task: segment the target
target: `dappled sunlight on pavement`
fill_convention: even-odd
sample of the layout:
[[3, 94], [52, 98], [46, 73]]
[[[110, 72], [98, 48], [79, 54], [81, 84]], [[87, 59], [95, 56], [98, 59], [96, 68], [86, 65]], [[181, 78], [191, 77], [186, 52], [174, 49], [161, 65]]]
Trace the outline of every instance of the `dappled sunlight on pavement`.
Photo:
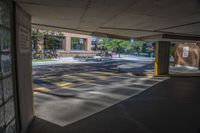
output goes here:
[[115, 62], [107, 64], [106, 63], [100, 64], [86, 64], [66, 65], [62, 65], [43, 67], [39, 67], [33, 68], [33, 83], [35, 98], [35, 105], [36, 115], [41, 118], [56, 124], [60, 126], [65, 126], [72, 123], [87, 117], [93, 114], [101, 111], [113, 105], [142, 92], [154, 85], [158, 83], [167, 79], [166, 77], [149, 77], [135, 76], [129, 73], [116, 71], [115, 68], [122, 63], [118, 62]]

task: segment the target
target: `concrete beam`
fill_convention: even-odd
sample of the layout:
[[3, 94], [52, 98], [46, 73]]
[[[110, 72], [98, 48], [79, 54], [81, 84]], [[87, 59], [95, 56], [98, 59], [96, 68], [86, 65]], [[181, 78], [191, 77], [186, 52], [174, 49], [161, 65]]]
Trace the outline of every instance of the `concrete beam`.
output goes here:
[[173, 39], [178, 40], [191, 41], [200, 41], [200, 36], [188, 35], [183, 35], [169, 34], [163, 34], [162, 37], [164, 39], [166, 39], [175, 40]]
[[162, 34], [159, 34], [151, 36], [148, 36], [137, 38], [139, 40], [150, 41], [154, 42], [159, 41], [164, 41], [179, 42], [200, 42], [200, 36], [197, 36], [189, 34], [175, 34], [166, 33]]

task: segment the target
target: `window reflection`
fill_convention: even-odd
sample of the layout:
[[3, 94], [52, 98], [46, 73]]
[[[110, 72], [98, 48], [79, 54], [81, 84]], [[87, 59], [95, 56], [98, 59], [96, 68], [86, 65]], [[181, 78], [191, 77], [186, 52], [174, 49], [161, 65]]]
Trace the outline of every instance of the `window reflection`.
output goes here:
[[1, 59], [2, 65], [1, 63], [2, 67], [2, 75], [4, 78], [10, 75], [11, 75], [12, 72], [10, 71], [12, 70], [11, 65], [12, 67], [11, 54], [10, 53], [6, 53], [1, 55]]
[[11, 44], [11, 36], [10, 31], [9, 31], [5, 29], [1, 29], [0, 33], [1, 35], [1, 51], [2, 53], [6, 53], [10, 52]]
[[0, 2], [0, 24], [4, 26], [9, 28], [10, 26], [10, 11], [8, 5], [1, 1]]
[[86, 43], [87, 39], [82, 38], [78, 38], [72, 37], [71, 40], [71, 50], [78, 51], [82, 51], [86, 50]]
[[0, 133], [14, 133], [16, 132], [15, 119], [14, 99], [13, 96], [13, 85], [12, 72], [11, 43], [11, 38], [10, 19], [10, 8], [6, 1], [0, 1]]
[[10, 120], [11, 122], [14, 117], [14, 103], [13, 99], [10, 99], [5, 105], [5, 120], [6, 124], [10, 123]]
[[16, 132], [15, 129], [16, 128], [15, 125], [15, 121], [12, 121], [8, 126], [6, 129], [6, 133], [15, 133]]
[[3, 89], [4, 95], [3, 93], [4, 97], [4, 101], [7, 101], [13, 94], [13, 87], [12, 80], [12, 76], [10, 76], [4, 79], [3, 80]]
[[0, 120], [0, 132], [2, 132], [4, 128], [5, 124], [4, 117], [3, 118], [4, 114], [4, 109], [1, 105], [0, 108], [0, 117], [1, 115]]
[[0, 107], [3, 103], [3, 97], [2, 84], [1, 79], [0, 81]]

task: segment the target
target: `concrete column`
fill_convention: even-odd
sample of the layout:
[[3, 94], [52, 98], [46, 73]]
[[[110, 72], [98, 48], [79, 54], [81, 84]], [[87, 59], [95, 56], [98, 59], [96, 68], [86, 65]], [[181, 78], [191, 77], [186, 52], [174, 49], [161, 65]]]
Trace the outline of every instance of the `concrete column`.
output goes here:
[[197, 44], [199, 47], [199, 60], [198, 63], [199, 61], [199, 66], [198, 70], [200, 70], [200, 43], [197, 43]]
[[169, 60], [171, 43], [169, 42], [161, 41], [156, 43], [155, 52], [155, 61], [154, 70], [155, 76], [168, 74], [169, 70]]
[[87, 49], [86, 48], [87, 52], [91, 52], [91, 43], [92, 39], [93, 38], [89, 37], [87, 39], [87, 45], [86, 47]]
[[14, 13], [16, 20], [14, 21], [15, 23], [15, 29], [16, 34], [14, 34], [16, 39], [15, 52], [16, 71], [17, 81], [17, 88], [19, 107], [19, 116], [21, 128], [21, 133], [26, 132], [26, 130], [33, 119], [34, 117], [33, 100], [32, 79], [32, 62], [31, 33], [31, 16], [27, 13], [19, 6], [15, 3], [15, 15]]
[[71, 37], [69, 33], [65, 33], [65, 40], [66, 38], [65, 43], [66, 43], [65, 46], [66, 50], [65, 48], [66, 53], [70, 53], [71, 51]]
[[66, 50], [66, 37], [64, 37], [62, 44], [62, 50], [63, 48], [65, 52]]
[[71, 51], [71, 48], [72, 38], [70, 35], [67, 40], [67, 50], [70, 54]]
[[66, 52], [69, 53], [71, 52], [71, 36], [66, 36]]

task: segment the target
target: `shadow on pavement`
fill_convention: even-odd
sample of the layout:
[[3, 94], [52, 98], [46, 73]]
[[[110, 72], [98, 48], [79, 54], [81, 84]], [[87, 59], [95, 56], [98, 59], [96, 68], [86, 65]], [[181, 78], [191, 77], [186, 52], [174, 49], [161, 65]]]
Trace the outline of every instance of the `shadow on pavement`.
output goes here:
[[[146, 90], [139, 94], [112, 106], [100, 112], [94, 114], [86, 118], [65, 126], [59, 126], [55, 124], [48, 122], [39, 118], [35, 119], [29, 129], [28, 133], [135, 133], [133, 132], [140, 133], [198, 133], [200, 128], [200, 91], [199, 86], [200, 78], [194, 77], [188, 78], [171, 78], [160, 83]], [[68, 117], [64, 118], [68, 120]]]

